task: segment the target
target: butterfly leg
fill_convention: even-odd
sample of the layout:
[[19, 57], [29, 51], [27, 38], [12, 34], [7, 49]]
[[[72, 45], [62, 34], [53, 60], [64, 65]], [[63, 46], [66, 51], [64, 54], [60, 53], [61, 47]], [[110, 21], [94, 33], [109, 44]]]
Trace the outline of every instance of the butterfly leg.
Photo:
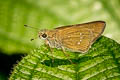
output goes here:
[[52, 55], [52, 63], [54, 63], [53, 51], [53, 50], [49, 45], [47, 40], [45, 43], [48, 48], [49, 48]]
[[53, 51], [53, 50], [50, 46], [50, 50], [52, 54], [52, 63], [54, 63]]
[[68, 54], [66, 54], [64, 47], [61, 47], [64, 54], [68, 59], [72, 65], [73, 64], [74, 64], [71, 59], [70, 59]]

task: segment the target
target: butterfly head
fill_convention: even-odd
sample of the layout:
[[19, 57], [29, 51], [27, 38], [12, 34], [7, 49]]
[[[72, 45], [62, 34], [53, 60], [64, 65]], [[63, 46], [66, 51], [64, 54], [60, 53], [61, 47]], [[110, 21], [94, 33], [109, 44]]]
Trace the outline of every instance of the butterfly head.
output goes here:
[[39, 34], [39, 38], [42, 39], [46, 39], [48, 37], [47, 30], [45, 29], [43, 30], [39, 30], [41, 31], [37, 34]]

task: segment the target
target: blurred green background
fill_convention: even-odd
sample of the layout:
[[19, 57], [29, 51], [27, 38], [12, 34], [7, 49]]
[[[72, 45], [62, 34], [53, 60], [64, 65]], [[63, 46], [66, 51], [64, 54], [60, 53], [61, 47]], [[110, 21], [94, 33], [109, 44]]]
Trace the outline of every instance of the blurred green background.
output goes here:
[[31, 42], [30, 39], [35, 37], [38, 36], [37, 31], [33, 29], [27, 28], [26, 28], [22, 25], [26, 24], [41, 29], [51, 29], [60, 26], [64, 25], [77, 24], [93, 21], [100, 20], [106, 21], [107, 25], [106, 24], [106, 28], [103, 34], [104, 35], [108, 37], [113, 39], [119, 43], [120, 43], [120, 0], [73, 0], [0, 0], [0, 67], [0, 80], [5, 80], [10, 74], [11, 70], [13, 66], [16, 62], [16, 60], [20, 60], [21, 58], [21, 56], [23, 56], [31, 51], [31, 50], [40, 46], [40, 44], [42, 44], [44, 43], [40, 41], [42, 40], [37, 39]]

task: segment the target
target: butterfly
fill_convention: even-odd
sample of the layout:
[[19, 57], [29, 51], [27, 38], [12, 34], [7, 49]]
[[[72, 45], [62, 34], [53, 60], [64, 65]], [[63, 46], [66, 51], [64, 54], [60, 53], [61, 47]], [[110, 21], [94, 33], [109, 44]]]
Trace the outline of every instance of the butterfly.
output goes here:
[[83, 53], [87, 52], [93, 43], [100, 37], [103, 32], [105, 28], [106, 24], [104, 21], [95, 21], [91, 22], [80, 24], [71, 25], [63, 26], [50, 30], [44, 29], [39, 31], [39, 38], [45, 40], [45, 44], [49, 45], [49, 47], [54, 48], [62, 49], [64, 51], [65, 49], [69, 50], [73, 52], [79, 52]]

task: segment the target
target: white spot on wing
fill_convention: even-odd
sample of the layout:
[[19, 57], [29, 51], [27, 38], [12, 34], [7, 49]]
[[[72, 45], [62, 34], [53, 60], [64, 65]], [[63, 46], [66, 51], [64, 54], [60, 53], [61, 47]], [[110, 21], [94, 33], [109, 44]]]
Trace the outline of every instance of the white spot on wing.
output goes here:
[[82, 35], [82, 33], [79, 34]]
[[76, 43], [79, 44], [80, 44], [80, 42]]
[[69, 35], [68, 37], [70, 37]]

